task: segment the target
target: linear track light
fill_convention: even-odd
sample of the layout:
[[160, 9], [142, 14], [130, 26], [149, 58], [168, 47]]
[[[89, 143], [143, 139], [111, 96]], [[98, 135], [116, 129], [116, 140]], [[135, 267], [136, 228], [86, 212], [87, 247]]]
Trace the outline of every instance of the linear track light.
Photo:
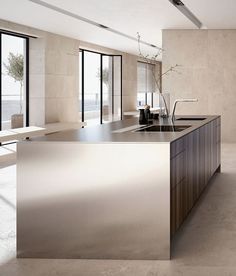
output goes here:
[[[114, 29], [104, 25], [91, 20], [76, 14], [70, 12], [66, 10], [53, 5], [47, 3], [41, 0], [29, 0], [29, 1], [47, 8], [53, 10], [57, 12], [71, 17], [81, 21], [85, 22], [89, 24], [103, 29], [111, 32], [129, 39], [135, 41], [137, 41], [137, 37], [134, 37], [126, 34]], [[162, 50], [163, 49], [153, 44], [151, 44], [142, 40], [140, 40], [140, 43], [147, 46], [158, 49], [158, 50]]]
[[189, 10], [181, 0], [168, 0], [183, 14], [195, 25], [199, 28], [199, 29], [203, 27], [203, 26], [200, 20]]

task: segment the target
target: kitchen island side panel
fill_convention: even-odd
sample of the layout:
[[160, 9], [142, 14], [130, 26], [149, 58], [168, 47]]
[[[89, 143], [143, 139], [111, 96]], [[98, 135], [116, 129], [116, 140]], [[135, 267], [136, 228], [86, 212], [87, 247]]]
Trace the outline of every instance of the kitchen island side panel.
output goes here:
[[31, 258], [80, 258], [103, 259], [170, 259], [170, 143], [88, 143], [66, 142], [22, 142], [17, 145], [18, 154], [17, 167], [17, 256]]

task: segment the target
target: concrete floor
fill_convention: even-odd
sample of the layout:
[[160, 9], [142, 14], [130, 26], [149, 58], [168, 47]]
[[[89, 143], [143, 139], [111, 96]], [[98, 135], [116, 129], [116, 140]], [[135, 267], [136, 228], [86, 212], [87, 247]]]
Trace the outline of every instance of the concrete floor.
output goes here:
[[15, 165], [0, 168], [0, 268], [0, 275], [3, 276], [36, 276], [47, 275], [106, 276], [142, 276], [165, 276], [169, 275], [204, 276], [215, 275], [213, 276], [236, 275], [236, 144], [226, 144], [222, 146], [222, 173], [215, 176], [212, 180], [210, 185], [193, 211], [176, 236], [174, 243], [172, 261], [131, 261], [109, 260], [58, 260], [36, 259], [15, 259], [15, 227], [16, 223], [15, 204], [16, 206], [15, 198], [16, 170]]

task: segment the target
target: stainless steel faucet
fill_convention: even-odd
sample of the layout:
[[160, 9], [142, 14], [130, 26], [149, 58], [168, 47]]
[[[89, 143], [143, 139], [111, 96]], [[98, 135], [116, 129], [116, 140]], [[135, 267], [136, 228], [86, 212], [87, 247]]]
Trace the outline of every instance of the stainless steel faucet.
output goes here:
[[176, 99], [173, 106], [172, 117], [171, 115], [172, 122], [175, 118], [175, 114], [176, 106], [178, 102], [196, 102], [199, 100], [197, 99], [193, 99], [195, 98], [191, 99]]

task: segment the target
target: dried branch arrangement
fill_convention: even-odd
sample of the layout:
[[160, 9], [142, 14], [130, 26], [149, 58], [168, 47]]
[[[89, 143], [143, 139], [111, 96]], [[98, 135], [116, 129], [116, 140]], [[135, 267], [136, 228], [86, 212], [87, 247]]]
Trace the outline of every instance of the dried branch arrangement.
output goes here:
[[[155, 82], [157, 90], [157, 91], [161, 96], [163, 100], [165, 106], [166, 112], [166, 116], [164, 117], [169, 117], [169, 111], [167, 107], [166, 101], [162, 93], [161, 85], [162, 79], [165, 76], [173, 72], [180, 74], [180, 72], [176, 69], [181, 66], [179, 64], [175, 64], [174, 66], [169, 67], [166, 71], [162, 72], [163, 71], [158, 72], [158, 74], [155, 73], [155, 68], [153, 68], [152, 72], [153, 78]], [[158, 60], [160, 56], [164, 50], [160, 48], [160, 49], [157, 50], [157, 53], [151, 56], [149, 55], [144, 55], [141, 50], [141, 42], [140, 44], [141, 38], [139, 32], [137, 33], [138, 49], [140, 58], [144, 61], [149, 64], [153, 64], [155, 65], [159, 63], [159, 60]]]

